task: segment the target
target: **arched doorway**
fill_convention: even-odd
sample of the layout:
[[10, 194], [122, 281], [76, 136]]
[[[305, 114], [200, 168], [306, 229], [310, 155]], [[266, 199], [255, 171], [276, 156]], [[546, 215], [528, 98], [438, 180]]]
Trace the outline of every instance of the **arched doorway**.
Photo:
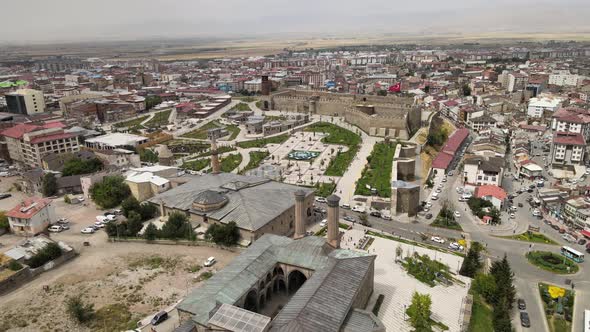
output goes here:
[[270, 285], [266, 290], [266, 300], [269, 301], [271, 300], [272, 296], [272, 290]]
[[244, 309], [250, 311], [254, 312], [258, 312], [258, 308], [257, 295], [255, 290], [251, 290], [248, 294], [245, 300], [244, 307]]
[[285, 280], [279, 279], [278, 282], [278, 292], [281, 292], [286, 293], [286, 285], [284, 281]]
[[307, 279], [304, 274], [300, 271], [298, 270], [293, 270], [289, 275], [288, 280], [289, 294], [293, 294], [294, 293], [304, 284]]
[[266, 303], [266, 299], [265, 294], [262, 294], [259, 299], [259, 307], [260, 309], [264, 308]]

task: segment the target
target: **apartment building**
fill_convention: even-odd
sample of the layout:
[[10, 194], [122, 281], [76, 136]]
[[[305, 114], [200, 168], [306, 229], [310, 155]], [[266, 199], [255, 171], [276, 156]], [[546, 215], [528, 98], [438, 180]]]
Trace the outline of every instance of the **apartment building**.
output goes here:
[[583, 134], [567, 132], [554, 132], [551, 150], [551, 159], [554, 166], [559, 165], [567, 165], [580, 164], [584, 161], [585, 147], [585, 141], [582, 135]]
[[549, 75], [549, 84], [553, 85], [564, 86], [577, 86], [578, 82], [582, 77], [576, 74], [572, 74], [567, 70], [558, 70], [553, 72], [553, 73]]
[[10, 93], [5, 96], [8, 112], [16, 114], [31, 115], [45, 112], [45, 103], [43, 91], [39, 91], [30, 89], [20, 89], [13, 93]]
[[586, 142], [590, 141], [590, 110], [570, 107], [571, 108], [564, 108], [560, 109], [553, 115], [551, 127], [553, 131], [564, 132], [579, 133], [583, 135]]
[[64, 132], [62, 123], [56, 122], [51, 122], [41, 126], [28, 124], [20, 124], [0, 132], [0, 136], [4, 138], [11, 159], [16, 162], [27, 168], [41, 167], [43, 156], [53, 153], [60, 153], [75, 152], [79, 151], [79, 145], [78, 136], [74, 134]]
[[473, 156], [465, 159], [464, 164], [464, 179], [465, 183], [477, 185], [490, 185], [501, 186], [504, 169], [504, 158], [493, 157]]
[[48, 226], [54, 223], [57, 219], [50, 199], [35, 197], [31, 197], [18, 204], [12, 209], [10, 211], [6, 212], [11, 230], [14, 234], [24, 236], [34, 236], [46, 230]]
[[543, 97], [530, 98], [527, 112], [527, 116], [533, 118], [542, 118], [545, 112], [551, 113], [555, 113], [562, 105], [562, 100], [559, 98]]

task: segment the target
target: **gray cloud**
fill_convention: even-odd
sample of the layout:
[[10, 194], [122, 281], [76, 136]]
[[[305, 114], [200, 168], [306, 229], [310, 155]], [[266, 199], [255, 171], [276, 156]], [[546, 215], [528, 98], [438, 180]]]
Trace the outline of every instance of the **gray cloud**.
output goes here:
[[5, 28], [0, 30], [0, 42], [107, 40], [119, 40], [140, 38], [165, 37], [169, 38], [242, 36], [283, 33], [403, 33], [478, 32], [508, 31], [521, 32], [570, 32], [590, 31], [590, 0], [566, 0], [558, 1], [536, 0], [445, 0], [422, 0], [418, 1], [396, 0], [251, 0], [103, 0], [99, 1], [81, 0], [53, 0], [49, 1], [11, 1], [2, 4], [2, 24]]

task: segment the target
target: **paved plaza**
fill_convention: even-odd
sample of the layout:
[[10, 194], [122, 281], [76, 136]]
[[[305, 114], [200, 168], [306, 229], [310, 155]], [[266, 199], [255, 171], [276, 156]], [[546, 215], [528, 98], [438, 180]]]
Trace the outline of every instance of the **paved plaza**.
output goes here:
[[[457, 275], [456, 278], [464, 282], [466, 286], [455, 284], [448, 286], [439, 285], [431, 287], [417, 280], [412, 276], [408, 275], [401, 265], [394, 263], [396, 247], [401, 246], [404, 256], [411, 255], [415, 252], [429, 255], [431, 259], [435, 259], [448, 265], [452, 273], [457, 273], [464, 258], [458, 256], [377, 237], [368, 249], [368, 253], [377, 255], [375, 263], [375, 289], [367, 307], [370, 312], [379, 294], [386, 295], [380, 309], [378, 315], [388, 331], [396, 331], [403, 332], [412, 330], [409, 322], [403, 319], [408, 317], [404, 315], [405, 307], [410, 305], [413, 291], [430, 294], [432, 301], [432, 318], [448, 326], [450, 332], [461, 330], [461, 324], [463, 320], [464, 304], [470, 284], [470, 279]], [[345, 232], [343, 236], [342, 247], [348, 249], [357, 250], [354, 245], [359, 243], [364, 235], [364, 231], [360, 229], [353, 229]]]

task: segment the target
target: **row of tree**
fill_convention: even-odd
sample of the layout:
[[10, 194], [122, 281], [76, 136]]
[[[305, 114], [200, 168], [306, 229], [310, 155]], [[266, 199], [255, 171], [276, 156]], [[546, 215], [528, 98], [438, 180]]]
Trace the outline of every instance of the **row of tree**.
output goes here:
[[122, 202], [121, 207], [123, 214], [127, 219], [124, 221], [107, 224], [105, 229], [108, 235], [112, 237], [136, 237], [143, 227], [143, 222], [152, 218], [156, 215], [157, 209], [154, 205], [148, 203], [140, 204], [132, 195]]

